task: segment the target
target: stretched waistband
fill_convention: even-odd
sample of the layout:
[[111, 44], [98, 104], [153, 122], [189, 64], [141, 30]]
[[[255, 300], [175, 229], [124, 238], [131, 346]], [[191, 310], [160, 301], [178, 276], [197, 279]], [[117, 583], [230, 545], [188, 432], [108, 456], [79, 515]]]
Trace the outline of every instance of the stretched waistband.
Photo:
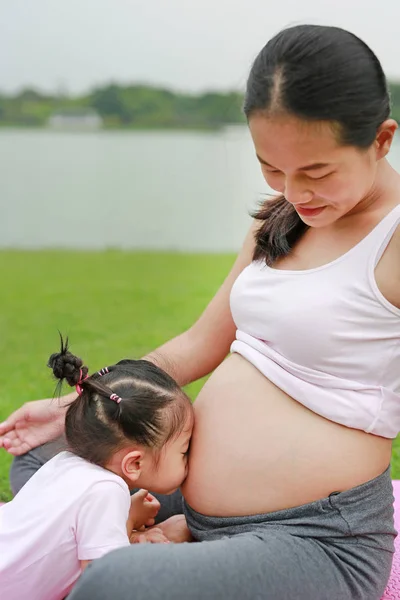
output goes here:
[[213, 539], [253, 531], [280, 529], [300, 537], [326, 538], [331, 537], [339, 538], [363, 536], [370, 539], [376, 533], [385, 537], [388, 533], [391, 539], [384, 543], [389, 551], [393, 546], [393, 540], [396, 534], [393, 523], [393, 490], [389, 466], [381, 475], [367, 482], [343, 492], [334, 492], [330, 496], [304, 505], [263, 514], [229, 517], [215, 517], [198, 513], [185, 502], [183, 506], [189, 528], [196, 539], [201, 540]]

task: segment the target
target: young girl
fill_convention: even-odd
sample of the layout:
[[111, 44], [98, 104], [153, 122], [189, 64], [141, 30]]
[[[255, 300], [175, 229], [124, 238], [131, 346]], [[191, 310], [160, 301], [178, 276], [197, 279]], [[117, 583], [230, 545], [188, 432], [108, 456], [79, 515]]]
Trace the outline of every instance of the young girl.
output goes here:
[[[90, 376], [81, 359], [71, 354], [61, 339], [61, 351], [49, 357], [49, 365], [56, 378], [76, 387], [78, 398], [70, 405], [66, 415], [66, 436], [70, 452], [61, 452], [39, 470], [11, 502], [0, 509], [0, 591], [6, 600], [60, 600], [68, 594], [88, 562], [133, 541], [167, 542], [159, 528], [138, 533], [147, 525], [152, 525], [160, 506], [157, 500], [147, 490], [167, 494], [171, 493], [181, 485], [187, 474], [187, 456], [193, 424], [193, 414], [190, 400], [173, 379], [157, 366], [145, 360], [123, 360]], [[143, 488], [131, 497], [129, 490], [133, 488]]]

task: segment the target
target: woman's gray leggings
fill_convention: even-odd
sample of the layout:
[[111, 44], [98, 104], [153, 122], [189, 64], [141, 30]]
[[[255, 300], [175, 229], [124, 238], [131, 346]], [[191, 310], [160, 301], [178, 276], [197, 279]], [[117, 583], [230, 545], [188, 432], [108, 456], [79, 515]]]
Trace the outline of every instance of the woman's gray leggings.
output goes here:
[[[143, 544], [117, 550], [91, 563], [67, 600], [248, 600], [379, 600], [388, 581], [394, 549], [393, 496], [389, 468], [383, 474], [371, 481], [345, 492], [335, 493], [324, 499], [299, 507], [266, 514], [246, 517], [218, 518], [201, 515], [182, 502], [178, 495], [163, 498], [163, 518], [184, 510], [190, 528], [197, 542], [182, 544]], [[23, 472], [23, 457], [15, 462], [14, 475]], [[27, 461], [32, 461], [32, 455], [25, 455]]]

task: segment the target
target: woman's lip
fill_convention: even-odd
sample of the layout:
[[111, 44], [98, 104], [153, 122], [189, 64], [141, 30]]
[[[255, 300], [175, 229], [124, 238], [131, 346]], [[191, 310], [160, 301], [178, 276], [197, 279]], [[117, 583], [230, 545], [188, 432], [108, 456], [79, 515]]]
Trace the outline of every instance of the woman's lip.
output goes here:
[[325, 208], [325, 206], [321, 207], [313, 208], [308, 208], [303, 206], [298, 206], [297, 205], [296, 210], [300, 215], [307, 217], [311, 217], [319, 215]]

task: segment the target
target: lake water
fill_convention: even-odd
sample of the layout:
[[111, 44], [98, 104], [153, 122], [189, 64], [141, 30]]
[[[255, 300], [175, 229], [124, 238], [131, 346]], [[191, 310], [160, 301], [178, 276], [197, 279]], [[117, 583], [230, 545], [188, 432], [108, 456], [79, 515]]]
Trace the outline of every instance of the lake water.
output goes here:
[[[220, 132], [61, 132], [42, 130], [0, 130], [0, 248], [50, 248], [100, 249], [109, 248], [193, 251], [233, 251], [239, 248], [250, 223], [249, 213], [268, 190], [260, 172], [248, 131], [245, 127], [232, 127]], [[390, 157], [391, 163], [400, 170], [400, 139], [397, 139]]]

